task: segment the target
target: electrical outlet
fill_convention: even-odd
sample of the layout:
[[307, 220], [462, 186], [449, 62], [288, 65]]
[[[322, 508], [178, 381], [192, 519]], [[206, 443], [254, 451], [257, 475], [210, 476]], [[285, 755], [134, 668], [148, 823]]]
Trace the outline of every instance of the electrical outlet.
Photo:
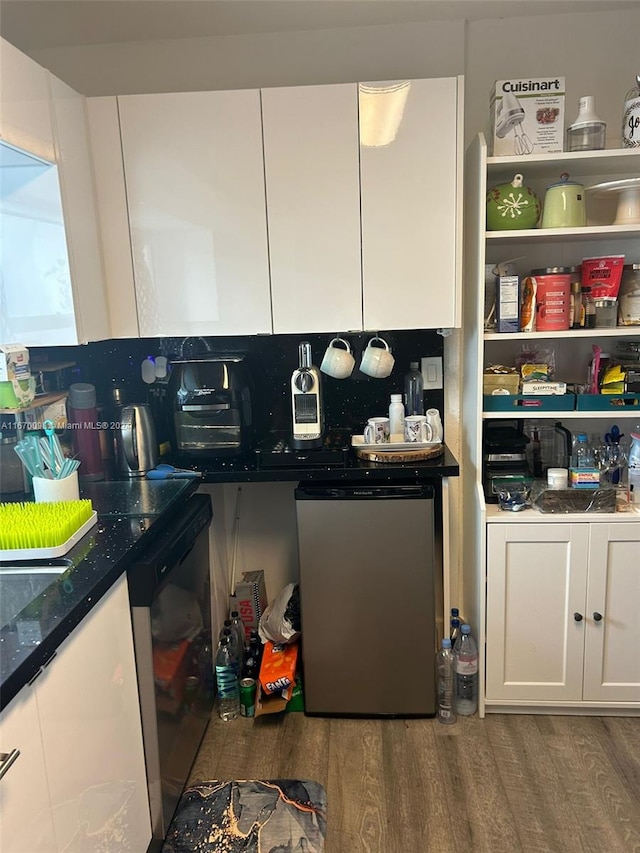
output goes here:
[[441, 357], [423, 357], [421, 360], [421, 370], [423, 377], [423, 382], [424, 390], [443, 389], [443, 365]]

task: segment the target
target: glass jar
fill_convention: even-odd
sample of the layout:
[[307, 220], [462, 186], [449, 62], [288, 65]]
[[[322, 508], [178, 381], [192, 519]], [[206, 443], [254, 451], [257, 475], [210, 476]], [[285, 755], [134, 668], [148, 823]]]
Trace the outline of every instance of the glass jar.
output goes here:
[[618, 324], [622, 326], [635, 326], [640, 325], [640, 263], [624, 265], [618, 299]]
[[640, 74], [636, 78], [636, 84], [626, 94], [622, 120], [622, 141], [623, 147], [640, 147]]

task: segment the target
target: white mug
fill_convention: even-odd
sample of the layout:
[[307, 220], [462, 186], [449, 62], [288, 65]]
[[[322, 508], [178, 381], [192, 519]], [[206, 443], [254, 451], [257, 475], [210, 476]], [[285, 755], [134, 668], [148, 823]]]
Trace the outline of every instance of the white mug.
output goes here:
[[[324, 373], [336, 379], [343, 379], [350, 376], [355, 365], [355, 360], [352, 354], [350, 345], [346, 340], [337, 337], [331, 340], [327, 348], [320, 366], [320, 370]], [[344, 344], [344, 349], [338, 344]]]
[[405, 417], [404, 437], [406, 442], [428, 442], [432, 441], [433, 433], [431, 425], [429, 424], [425, 415], [411, 415]]
[[442, 442], [443, 438], [443, 428], [439, 411], [434, 408], [429, 408], [426, 412], [427, 423], [431, 426], [432, 432], [432, 441]]
[[390, 423], [389, 418], [381, 417], [369, 418], [367, 424], [364, 429], [364, 440], [366, 444], [381, 444], [390, 442]]
[[[360, 367], [360, 371], [374, 378], [386, 378], [391, 374], [395, 361], [388, 345], [382, 338], [376, 336], [370, 340], [363, 353]], [[377, 343], [382, 345], [374, 345]]]
[[52, 479], [36, 477], [32, 478], [34, 497], [36, 503], [41, 503], [79, 500], [79, 490], [78, 473], [75, 471], [67, 477], [60, 479]]

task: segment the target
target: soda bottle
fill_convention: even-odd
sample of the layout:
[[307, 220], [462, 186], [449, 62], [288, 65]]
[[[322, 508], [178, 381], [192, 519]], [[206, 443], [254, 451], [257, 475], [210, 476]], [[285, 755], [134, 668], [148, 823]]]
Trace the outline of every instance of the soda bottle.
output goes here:
[[240, 708], [238, 679], [231, 648], [231, 638], [225, 634], [220, 641], [216, 655], [215, 662], [216, 680], [219, 702], [219, 715], [222, 720], [227, 721], [234, 719], [238, 716]]
[[471, 634], [471, 627], [467, 624], [462, 624], [460, 635], [456, 641], [454, 648], [455, 687], [455, 707], [457, 714], [464, 716], [473, 714], [477, 711], [478, 697], [478, 653], [476, 644]]
[[437, 654], [437, 684], [438, 706], [438, 719], [440, 723], [448, 725], [455, 723], [456, 717], [454, 702], [454, 663], [451, 640], [445, 637], [441, 641], [441, 648]]

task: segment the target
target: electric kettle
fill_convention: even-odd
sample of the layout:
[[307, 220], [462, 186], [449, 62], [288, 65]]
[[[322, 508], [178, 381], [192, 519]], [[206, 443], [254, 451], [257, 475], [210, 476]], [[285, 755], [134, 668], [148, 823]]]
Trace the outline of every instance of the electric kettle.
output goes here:
[[120, 413], [120, 421], [116, 437], [116, 446], [117, 464], [119, 473], [131, 477], [143, 477], [151, 470], [155, 468], [158, 462], [158, 447], [155, 427], [150, 408], [147, 404], [134, 404], [124, 406]]

